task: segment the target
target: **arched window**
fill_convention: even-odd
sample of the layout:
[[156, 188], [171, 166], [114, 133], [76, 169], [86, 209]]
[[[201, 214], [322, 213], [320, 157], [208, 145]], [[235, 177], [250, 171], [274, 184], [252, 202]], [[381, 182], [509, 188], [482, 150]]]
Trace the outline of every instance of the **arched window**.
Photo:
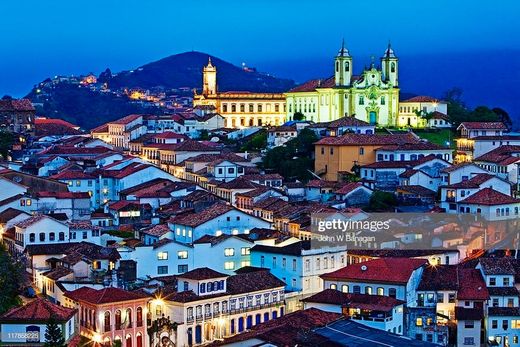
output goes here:
[[65, 234], [64, 232], [60, 232], [59, 235], [59, 241], [64, 241], [65, 239]]
[[378, 287], [377, 290], [377, 295], [382, 295], [380, 296], [384, 295], [384, 288], [382, 287]]
[[359, 285], [355, 285], [354, 287], [353, 285], [353, 293], [358, 294], [360, 294], [360, 287]]
[[126, 347], [132, 347], [132, 336], [129, 334], [127, 334], [126, 337], [125, 342], [126, 340]]
[[45, 233], [40, 233], [39, 236], [39, 240], [40, 242], [44, 242], [45, 240]]
[[30, 233], [29, 236], [29, 241], [32, 243], [36, 242], [35, 241], [35, 233]]
[[111, 322], [110, 312], [108, 311], [106, 311], [104, 315], [104, 332], [107, 332], [111, 331], [111, 326], [110, 328]]
[[257, 109], [258, 112], [263, 112], [262, 109], [262, 104], [258, 104]]
[[381, 102], [380, 100], [381, 105], [385, 105], [385, 97], [383, 96], [381, 96]]
[[336, 61], [336, 72], [339, 72], [339, 63], [340, 62]]
[[126, 313], [125, 319], [127, 328], [131, 328], [132, 326], [132, 312], [131, 308], [127, 308]]
[[200, 293], [205, 293], [206, 289], [205, 283], [201, 283], [200, 286]]
[[345, 65], [345, 70], [347, 73], [350, 69], [350, 65], [349, 62], [346, 62]]
[[342, 285], [342, 292], [347, 293], [349, 292], [349, 286], [347, 285]]
[[143, 320], [142, 313], [142, 308], [140, 307], [138, 307], [136, 311], [136, 323], [137, 327], [141, 327], [143, 323], [142, 320]]
[[223, 104], [222, 108], [222, 112], [226, 113], [228, 111], [228, 107], [227, 104]]
[[136, 347], [143, 347], [143, 341], [141, 333], [137, 333], [136, 338]]
[[49, 241], [55, 241], [55, 233], [53, 232], [52, 231], [49, 235]]
[[396, 67], [395, 62], [392, 62], [391, 65], [391, 72], [394, 73], [395, 73], [396, 69]]
[[245, 112], [245, 105], [244, 104], [240, 104], [240, 112], [243, 113]]
[[[110, 347], [112, 346], [111, 341], [112, 340], [108, 337], [105, 337], [103, 345], [106, 347]], [[110, 331], [109, 329], [108, 331]]]
[[335, 284], [330, 284], [330, 289], [335, 289], [333, 290], [337, 289], [337, 285]]
[[121, 311], [119, 310], [118, 309], [115, 313], [115, 328], [116, 330], [120, 330], [122, 326], [121, 325]]
[[368, 286], [366, 287], [365, 288], [365, 294], [369, 294], [370, 296], [372, 293], [372, 287]]
[[236, 104], [232, 104], [231, 107], [231, 111], [232, 113], [236, 113]]

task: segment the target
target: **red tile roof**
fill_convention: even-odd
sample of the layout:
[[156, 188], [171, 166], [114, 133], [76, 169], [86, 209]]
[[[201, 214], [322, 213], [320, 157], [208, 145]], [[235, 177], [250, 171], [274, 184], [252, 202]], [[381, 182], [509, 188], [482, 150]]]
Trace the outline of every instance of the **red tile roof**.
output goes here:
[[451, 151], [450, 149], [436, 144], [424, 141], [417, 143], [409, 143], [401, 144], [387, 145], [379, 148], [376, 150], [391, 151], [420, 151], [424, 150], [428, 151], [435, 150], [447, 150]]
[[48, 219], [53, 220], [59, 223], [63, 223], [55, 219], [43, 214], [35, 214], [29, 218], [19, 222], [14, 226], [21, 228], [26, 228], [44, 219]]
[[[322, 327], [341, 318], [342, 314], [324, 311], [314, 308], [304, 310], [300, 310], [283, 316], [254, 326], [249, 330], [237, 335], [227, 338], [222, 341], [214, 342], [212, 346], [226, 345], [252, 339], [259, 339], [270, 343], [277, 346], [296, 346], [301, 344], [302, 332], [309, 331], [316, 328]], [[326, 340], [317, 344], [313, 342], [308, 346], [329, 346], [332, 341]]]
[[502, 205], [509, 204], [520, 203], [520, 199], [517, 199], [510, 196], [494, 190], [491, 188], [484, 188], [476, 193], [461, 201], [458, 203], [465, 204], [473, 204], [493, 206], [494, 205]]
[[171, 131], [168, 131], [154, 135], [155, 138], [160, 139], [185, 139], [189, 138], [185, 135], [179, 134]]
[[420, 141], [417, 137], [410, 133], [406, 134], [386, 134], [382, 135], [366, 134], [353, 134], [349, 133], [342, 136], [332, 137], [325, 137], [316, 142], [317, 145], [340, 145], [349, 146], [372, 145], [374, 146], [379, 145], [387, 145], [411, 143], [419, 143]]
[[453, 184], [444, 186], [442, 186], [443, 188], [460, 189], [472, 188], [477, 189], [484, 183], [493, 178], [498, 177], [491, 174], [485, 173], [479, 173], [474, 176], [470, 179]]
[[438, 159], [432, 154], [417, 160], [401, 161], [381, 161], [366, 165], [363, 165], [362, 168], [378, 169], [393, 168], [412, 168], [416, 166], [420, 165], [432, 160]]
[[169, 219], [169, 223], [176, 224], [193, 227], [196, 227], [218, 217], [219, 217], [228, 212], [234, 210], [232, 206], [221, 203], [217, 203], [204, 210], [197, 213], [186, 213], [175, 216]]
[[38, 117], [36, 118], [35, 118], [34, 122], [36, 126], [39, 125], [51, 124], [58, 125], [70, 128], [77, 128], [78, 126], [61, 119], [46, 118], [42, 118]]
[[139, 293], [124, 290], [119, 288], [113, 287], [109, 287], [102, 289], [97, 290], [92, 288], [86, 287], [82, 287], [73, 291], [65, 293], [65, 296], [75, 301], [82, 302], [87, 302], [93, 304], [101, 304], [123, 302], [125, 301], [140, 300], [148, 297], [144, 295]]
[[488, 300], [490, 296], [484, 280], [480, 271], [476, 269], [466, 268], [461, 268], [459, 272], [458, 280], [460, 285], [457, 295], [457, 300]]
[[404, 304], [404, 301], [396, 299], [391, 297], [378, 295], [362, 294], [346, 293], [333, 289], [326, 289], [300, 301], [307, 302], [340, 305], [344, 305], [350, 308], [355, 308], [380, 311], [385, 312], [391, 311], [395, 306]]
[[318, 88], [330, 88], [335, 86], [335, 80], [334, 76], [332, 76], [326, 79], [316, 79], [310, 80], [300, 85], [293, 88], [293, 89], [289, 90], [289, 93], [298, 92], [310, 92], [314, 91]]
[[45, 299], [38, 298], [33, 301], [23, 306], [14, 308], [10, 310], [1, 316], [0, 317], [0, 321], [17, 321], [21, 323], [30, 322], [46, 322], [53, 316], [58, 322], [65, 322], [74, 316], [77, 310], [57, 305]]
[[413, 272], [415, 270], [428, 263], [427, 260], [421, 259], [399, 258], [382, 258], [349, 265], [333, 272], [321, 275], [320, 277], [326, 280], [355, 281], [361, 281], [383, 283], [387, 283], [406, 284]]
[[29, 99], [0, 99], [0, 112], [5, 112], [30, 111], [35, 111], [34, 107]]
[[132, 114], [127, 116], [126, 116], [117, 120], [111, 121], [107, 124], [116, 124], [125, 125], [130, 123], [136, 120], [141, 117], [143, 117], [143, 115], [137, 114]]
[[341, 183], [340, 183], [333, 181], [329, 181], [317, 179], [313, 179], [315, 180], [310, 180], [306, 185], [307, 188], [337, 188], [341, 186]]
[[152, 228], [141, 231], [143, 233], [150, 235], [159, 237], [164, 235], [169, 232], [170, 232], [170, 230], [167, 224], [159, 224], [152, 227]]
[[481, 130], [479, 129], [487, 130], [491, 129], [492, 130], [507, 130], [507, 128], [504, 123], [500, 122], [463, 122], [459, 125], [469, 130]]
[[475, 162], [480, 162], [478, 161], [495, 163], [504, 166], [520, 161], [520, 157], [514, 154], [520, 153], [520, 145], [505, 145], [494, 149], [486, 153], [481, 156], [474, 159]]
[[396, 189], [403, 192], [421, 196], [428, 197], [428, 196], [433, 197], [436, 195], [436, 192], [425, 187], [418, 185], [406, 185], [402, 186], [397, 186]]
[[201, 268], [197, 268], [193, 270], [186, 272], [182, 274], [178, 275], [178, 278], [183, 278], [195, 280], [205, 280], [209, 279], [218, 278], [229, 277], [229, 275], [221, 273], [207, 267], [203, 267]]
[[66, 171], [62, 171], [54, 175], [50, 176], [51, 179], [60, 180], [64, 180], [89, 179], [94, 179], [97, 177], [92, 174], [83, 172], [83, 171], [72, 170], [68, 170]]

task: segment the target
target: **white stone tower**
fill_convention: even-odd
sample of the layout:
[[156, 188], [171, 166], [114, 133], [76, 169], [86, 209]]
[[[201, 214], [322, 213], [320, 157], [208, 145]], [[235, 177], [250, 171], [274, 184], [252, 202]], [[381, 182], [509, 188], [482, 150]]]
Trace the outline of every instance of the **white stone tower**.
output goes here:
[[335, 86], [350, 86], [352, 75], [352, 58], [349, 53], [348, 49], [345, 48], [344, 40], [343, 40], [341, 49], [339, 50], [338, 54], [335, 58]]

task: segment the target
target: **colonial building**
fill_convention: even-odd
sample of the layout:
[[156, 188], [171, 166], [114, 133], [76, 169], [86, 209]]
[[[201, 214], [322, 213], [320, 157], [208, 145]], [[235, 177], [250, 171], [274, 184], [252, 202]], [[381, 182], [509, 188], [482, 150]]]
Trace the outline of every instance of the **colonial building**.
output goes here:
[[318, 122], [327, 122], [346, 116], [353, 117], [369, 123], [384, 126], [393, 126], [397, 124], [399, 96], [398, 79], [398, 60], [389, 44], [381, 60], [381, 68], [377, 68], [374, 62], [358, 76], [353, 76], [353, 60], [348, 50], [343, 44], [335, 59], [335, 71], [334, 76], [323, 80], [318, 79], [309, 81], [292, 89], [286, 94], [287, 106], [287, 119], [291, 119], [296, 112], [303, 113], [307, 120]]
[[28, 99], [13, 99], [8, 98], [0, 100], [0, 126], [1, 128], [11, 132], [22, 133], [26, 133], [33, 132], [34, 130], [35, 109], [30, 100]]
[[261, 126], [266, 125], [277, 126], [282, 124], [285, 119], [286, 108], [284, 95], [281, 93], [262, 93], [238, 91], [217, 92], [217, 79], [216, 77], [217, 69], [208, 58], [208, 65], [203, 68], [203, 85], [202, 94], [195, 93], [193, 100], [193, 107], [210, 106], [214, 107], [216, 112], [223, 116], [225, 120], [225, 127], [230, 128], [238, 128], [252, 126]]

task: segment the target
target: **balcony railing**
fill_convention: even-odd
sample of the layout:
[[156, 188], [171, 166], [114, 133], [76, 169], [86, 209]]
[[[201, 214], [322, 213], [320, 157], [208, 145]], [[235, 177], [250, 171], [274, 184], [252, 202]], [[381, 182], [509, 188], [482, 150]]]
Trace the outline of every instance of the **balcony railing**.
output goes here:
[[189, 323], [193, 323], [195, 321], [199, 322], [205, 319], [217, 318], [223, 315], [230, 314], [228, 315], [243, 313], [256, 310], [278, 306], [285, 305], [285, 301], [272, 302], [274, 303], [257, 305], [246, 307], [232, 309], [213, 312], [203, 314], [195, 316], [187, 316], [186, 320], [188, 324]]

